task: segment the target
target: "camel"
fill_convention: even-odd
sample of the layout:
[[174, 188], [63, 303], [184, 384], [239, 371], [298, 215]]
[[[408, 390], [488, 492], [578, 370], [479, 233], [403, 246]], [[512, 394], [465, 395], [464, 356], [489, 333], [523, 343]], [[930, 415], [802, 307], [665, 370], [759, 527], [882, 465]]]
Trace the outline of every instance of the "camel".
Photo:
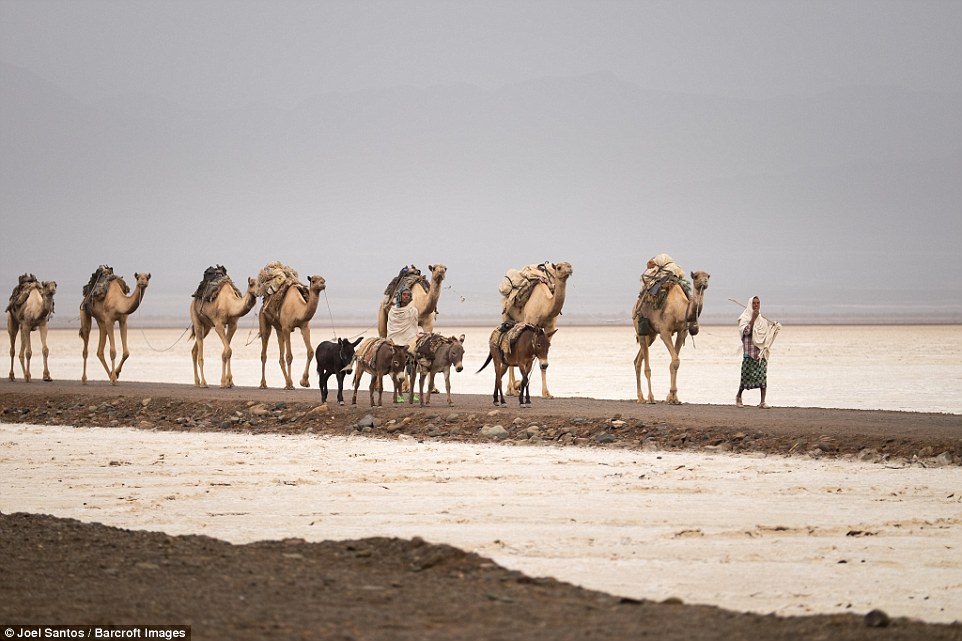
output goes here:
[[223, 344], [222, 359], [222, 371], [220, 387], [225, 389], [234, 387], [231, 366], [232, 351], [230, 343], [237, 328], [238, 320], [249, 312], [257, 302], [255, 278], [248, 278], [248, 289], [242, 296], [229, 278], [224, 278], [219, 283], [217, 291], [212, 300], [202, 298], [192, 298], [189, 311], [192, 327], [190, 336], [196, 340], [191, 352], [196, 387], [208, 388], [204, 373], [204, 340], [212, 328], [216, 332]]
[[[117, 384], [123, 365], [129, 357], [129, 351], [127, 345], [127, 317], [138, 309], [143, 299], [151, 274], [147, 273], [135, 273], [136, 286], [130, 294], [126, 295], [128, 288], [121, 277], [111, 277], [107, 283], [105, 295], [101, 298], [96, 298], [86, 293], [80, 308], [80, 336], [83, 342], [83, 366], [82, 385], [87, 383], [87, 366], [88, 346], [92, 318], [97, 320], [99, 331], [99, 339], [97, 355], [107, 374], [111, 385]], [[115, 322], [119, 326], [122, 349], [121, 361], [115, 365], [117, 355], [113, 329]], [[104, 356], [105, 344], [109, 337], [111, 366], [108, 366]]]
[[267, 349], [271, 328], [276, 332], [279, 349], [279, 363], [285, 379], [285, 389], [294, 390], [291, 368], [293, 358], [291, 344], [291, 335], [294, 329], [299, 328], [305, 344], [307, 355], [305, 367], [300, 383], [301, 387], [309, 387], [309, 371], [314, 352], [310, 342], [310, 322], [316, 311], [319, 300], [319, 295], [326, 287], [325, 279], [318, 275], [312, 275], [309, 279], [308, 295], [305, 299], [298, 286], [289, 286], [280, 294], [282, 298], [278, 305], [265, 297], [258, 315], [259, 333], [262, 343], [261, 357], [262, 369], [261, 389], [267, 389], [265, 372], [267, 355]]
[[[556, 329], [556, 318], [561, 314], [566, 295], [566, 286], [567, 280], [573, 272], [571, 264], [565, 262], [547, 265], [547, 273], [553, 284], [553, 290], [546, 284], [540, 283], [535, 286], [523, 307], [506, 306], [502, 315], [502, 321], [512, 320], [543, 328], [547, 332], [553, 334]], [[553, 398], [548, 389], [546, 379], [547, 365], [539, 360], [542, 379], [542, 398]], [[509, 380], [508, 388], [510, 396], [514, 394], [516, 387], [513, 367], [508, 369]]]
[[20, 278], [23, 287], [18, 286], [17, 294], [7, 309], [7, 327], [10, 340], [10, 365], [9, 380], [15, 380], [14, 367], [15, 345], [18, 332], [22, 332], [20, 336], [21, 342], [19, 358], [25, 382], [31, 382], [30, 361], [32, 357], [31, 332], [39, 329], [42, 348], [43, 366], [43, 381], [52, 381], [48, 367], [48, 359], [49, 351], [47, 345], [48, 320], [53, 313], [53, 298], [56, 292], [57, 282], [51, 281], [37, 282], [31, 275], [28, 281], [24, 281], [26, 274]]
[[[650, 300], [639, 297], [632, 312], [640, 349], [634, 361], [636, 377], [638, 403], [655, 403], [651, 385], [651, 375], [649, 349], [656, 337], [661, 337], [671, 356], [670, 374], [671, 378], [670, 390], [666, 400], [669, 404], [680, 404], [677, 392], [677, 374], [680, 364], [680, 351], [688, 335], [696, 335], [699, 329], [698, 320], [703, 307], [704, 293], [711, 275], [703, 271], [691, 272], [694, 293], [690, 298], [679, 284], [670, 287], [661, 306], [655, 310]], [[648, 385], [648, 394], [647, 399], [643, 396], [641, 382], [641, 369], [643, 365]], [[639, 321], [642, 317], [648, 320], [648, 329], [639, 327]], [[676, 336], [673, 344], [672, 334]]]
[[[428, 266], [431, 276], [429, 287], [427, 291], [420, 285], [416, 285], [411, 288], [412, 294], [412, 304], [419, 312], [419, 325], [425, 333], [432, 333], [434, 320], [441, 291], [441, 286], [446, 274], [446, 266], [439, 264]], [[378, 310], [378, 331], [381, 338], [387, 337], [387, 320], [389, 307], [394, 302], [391, 297], [387, 301], [382, 300]]]

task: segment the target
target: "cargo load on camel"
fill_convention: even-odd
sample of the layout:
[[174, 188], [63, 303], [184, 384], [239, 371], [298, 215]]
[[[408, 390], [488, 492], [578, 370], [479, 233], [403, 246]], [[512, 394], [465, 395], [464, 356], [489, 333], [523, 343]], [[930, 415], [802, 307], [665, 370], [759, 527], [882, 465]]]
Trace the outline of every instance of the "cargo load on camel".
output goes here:
[[423, 276], [421, 272], [413, 263], [402, 268], [397, 275], [389, 283], [384, 292], [384, 296], [383, 305], [388, 306], [394, 301], [398, 291], [404, 288], [413, 289], [417, 285], [421, 287], [425, 292], [429, 292], [430, 284], [428, 279]]
[[227, 269], [223, 265], [209, 266], [205, 271], [202, 279], [192, 297], [200, 300], [204, 302], [211, 302], [215, 300], [223, 282], [229, 282], [237, 296], [241, 296], [241, 292], [234, 284], [232, 280], [227, 274]]
[[297, 288], [303, 298], [307, 299], [309, 292], [309, 287], [299, 281], [298, 273], [293, 269], [277, 261], [273, 261], [260, 270], [256, 279], [255, 294], [263, 298], [263, 307], [279, 307], [288, 289], [293, 286]]
[[10, 297], [5, 311], [10, 312], [22, 306], [33, 289], [42, 289], [41, 284], [33, 274], [25, 273], [18, 277], [18, 283], [14, 288]]
[[117, 280], [122, 292], [125, 296], [130, 294], [130, 290], [123, 278], [115, 274], [111, 266], [101, 265], [92, 274], [88, 282], [83, 288], [83, 300], [81, 304], [82, 309], [90, 304], [91, 301], [104, 299], [111, 281]]
[[647, 270], [641, 275], [640, 280], [642, 285], [639, 294], [639, 302], [647, 302], [655, 309], [659, 309], [663, 303], [668, 292], [673, 286], [678, 285], [682, 287], [686, 297], [690, 298], [692, 289], [691, 283], [686, 277], [684, 270], [667, 254], [660, 254], [649, 260]]
[[506, 310], [513, 306], [520, 308], [524, 307], [534, 288], [540, 283], [545, 284], [553, 294], [554, 288], [554, 280], [551, 275], [554, 266], [548, 261], [543, 263], [527, 265], [520, 269], [510, 269], [506, 272], [499, 285], [499, 292], [504, 298], [503, 305]]

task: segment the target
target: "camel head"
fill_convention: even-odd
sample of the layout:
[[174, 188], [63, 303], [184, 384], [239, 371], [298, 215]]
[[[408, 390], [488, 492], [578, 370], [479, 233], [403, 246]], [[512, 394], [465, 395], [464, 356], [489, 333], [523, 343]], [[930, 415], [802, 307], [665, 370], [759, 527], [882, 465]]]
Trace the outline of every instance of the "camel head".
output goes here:
[[435, 265], [429, 265], [428, 268], [432, 275], [432, 282], [436, 281], [440, 283], [444, 279], [446, 272], [446, 266], [442, 264], [437, 264]]
[[50, 280], [52, 281], [42, 281], [42, 291], [44, 297], [52, 297], [56, 293], [57, 285], [56, 281]]
[[566, 280], [573, 272], [571, 264], [567, 262], [562, 262], [560, 263], [554, 263], [553, 268], [554, 276], [561, 280]]
[[318, 292], [323, 291], [326, 287], [326, 281], [322, 276], [318, 275], [313, 275], [309, 277], [310, 289], [311, 291]]
[[710, 277], [709, 273], [702, 271], [692, 271], [690, 274], [695, 292], [703, 292], [708, 286], [708, 282]]
[[146, 288], [151, 277], [151, 273], [141, 273], [139, 272], [134, 274], [135, 280], [137, 284], [142, 290]]
[[248, 289], [252, 294], [256, 295], [257, 287], [256, 283], [256, 279], [252, 277], [248, 277]]
[[694, 296], [690, 299], [687, 315], [688, 327], [688, 331], [691, 336], [697, 335], [699, 331], [699, 326], [698, 319], [702, 311], [703, 307], [704, 292], [707, 288], [710, 274], [703, 271], [693, 271], [689, 273], [692, 279], [694, 291]]

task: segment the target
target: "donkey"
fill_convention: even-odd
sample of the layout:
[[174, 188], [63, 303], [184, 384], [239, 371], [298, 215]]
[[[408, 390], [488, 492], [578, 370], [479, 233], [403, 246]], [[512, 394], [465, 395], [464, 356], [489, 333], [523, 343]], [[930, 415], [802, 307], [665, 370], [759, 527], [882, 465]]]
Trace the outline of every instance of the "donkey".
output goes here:
[[328, 395], [328, 379], [332, 374], [336, 376], [337, 386], [337, 399], [338, 405], [344, 405], [343, 394], [343, 383], [346, 375], [352, 372], [352, 364], [354, 359], [355, 349], [363, 338], [359, 338], [352, 342], [347, 339], [338, 338], [337, 342], [325, 341], [319, 344], [315, 350], [316, 366], [319, 377], [320, 397], [322, 403], [326, 403]]
[[[414, 362], [414, 366], [409, 395], [409, 403], [413, 403], [414, 388], [413, 384], [415, 376], [420, 372], [419, 387], [420, 407], [429, 406], [432, 392], [436, 390], [434, 383], [436, 374], [443, 371], [445, 381], [448, 405], [452, 407], [450, 372], [452, 365], [458, 373], [463, 370], [462, 359], [463, 360], [465, 335], [446, 337], [432, 333], [416, 339], [409, 344], [408, 351]], [[426, 396], [424, 389], [425, 378], [428, 374], [428, 390]]]
[[489, 356], [478, 372], [482, 371], [493, 359], [495, 366], [495, 383], [493, 397], [494, 405], [506, 406], [502, 386], [502, 376], [513, 366], [517, 366], [521, 374], [521, 383], [518, 394], [521, 407], [531, 406], [529, 376], [534, 359], [538, 358], [542, 370], [548, 367], [548, 353], [550, 346], [550, 338], [556, 333], [557, 329], [547, 333], [542, 327], [508, 321], [493, 331], [489, 339]]
[[382, 406], [383, 387], [383, 375], [390, 375], [394, 385], [394, 403], [398, 402], [400, 386], [399, 375], [406, 368], [409, 357], [406, 347], [397, 345], [389, 340], [371, 337], [366, 339], [361, 343], [354, 356], [354, 361], [357, 367], [354, 374], [352, 405], [356, 405], [357, 395], [362, 373], [369, 373], [372, 378], [369, 390], [370, 394], [371, 406], [374, 407], [374, 391], [378, 390], [378, 399], [377, 406]]

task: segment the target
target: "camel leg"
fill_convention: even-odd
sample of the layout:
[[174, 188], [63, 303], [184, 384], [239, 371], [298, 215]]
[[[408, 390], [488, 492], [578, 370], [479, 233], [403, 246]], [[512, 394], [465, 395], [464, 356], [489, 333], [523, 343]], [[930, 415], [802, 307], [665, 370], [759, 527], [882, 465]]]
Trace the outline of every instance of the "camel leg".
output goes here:
[[207, 328], [201, 328], [194, 324], [194, 335], [195, 341], [191, 351], [194, 372], [195, 386], [203, 388], [208, 388], [204, 374], [204, 339], [207, 332]]
[[80, 328], [79, 333], [83, 343], [82, 358], [83, 356], [83, 363], [82, 384], [86, 385], [87, 379], [87, 362], [89, 337], [91, 329], [91, 317], [82, 310], [80, 311]]
[[636, 360], [636, 368], [643, 364], [648, 390], [647, 401], [643, 398], [639, 382], [638, 395], [638, 402], [646, 402], [653, 405], [655, 401], [653, 394], [651, 379], [650, 354], [650, 347], [655, 337], [649, 337], [645, 336], [642, 340], [639, 351], [639, 354]]
[[237, 328], [237, 319], [233, 318], [228, 321], [225, 337], [225, 350], [224, 363], [226, 370], [222, 378], [222, 386], [226, 388], [234, 388], [231, 365], [232, 355], [232, 348], [230, 347], [232, 340]]
[[225, 389], [233, 386], [230, 380], [230, 363], [232, 352], [230, 345], [230, 340], [223, 326], [218, 325], [213, 328], [222, 342], [222, 373], [221, 377], [220, 388]]
[[[680, 404], [677, 393], [677, 373], [680, 363], [679, 353], [671, 339], [671, 334], [661, 333], [660, 336], [671, 356], [670, 373], [670, 389], [666, 401], [671, 404]], [[682, 337], [682, 332], [679, 332], [679, 337]]]
[[38, 327], [41, 341], [43, 364], [43, 379], [45, 382], [49, 382], [53, 380], [50, 375], [48, 363], [49, 350], [47, 344], [48, 325], [46, 321], [42, 321]]
[[301, 334], [304, 341], [307, 353], [307, 357], [304, 371], [300, 381], [300, 385], [305, 388], [310, 387], [309, 378], [310, 367], [314, 354], [314, 350], [312, 349], [310, 337], [310, 326], [306, 323], [301, 329]]
[[8, 313], [7, 320], [7, 325], [10, 342], [10, 365], [9, 380], [14, 382], [15, 378], [14, 365], [16, 352], [15, 345], [17, 335], [19, 331], [19, 325], [12, 315], [12, 313]]
[[[100, 361], [112, 384], [113, 383], [112, 372], [112, 365], [116, 355], [116, 351], [114, 345], [113, 324], [111, 323], [108, 325], [97, 319], [99, 331], [99, 335], [97, 353], [98, 358]], [[111, 358], [111, 366], [108, 366], [104, 353], [105, 348], [108, 338], [109, 335]]]
[[294, 390], [294, 388], [291, 372], [291, 368], [293, 357], [290, 348], [290, 341], [292, 332], [283, 331], [279, 327], [275, 329], [279, 348], [279, 363], [285, 379], [285, 390]]
[[546, 380], [546, 372], [548, 367], [548, 363], [543, 363], [539, 361], [539, 366], [541, 371], [542, 383], [542, 398], [549, 399], [553, 397], [548, 390]]
[[263, 317], [264, 316], [259, 314], [259, 336], [261, 337], [262, 345], [261, 354], [262, 376], [260, 384], [260, 389], [267, 389], [266, 376], [266, 365], [268, 345], [270, 334], [270, 327]]
[[514, 396], [517, 392], [517, 383], [515, 375], [513, 366], [507, 366], [508, 380], [508, 396]]
[[356, 364], [353, 380], [353, 388], [352, 405], [356, 405], [357, 395], [360, 384], [361, 376], [361, 367], [358, 361]]
[[380, 338], [387, 338], [387, 325], [388, 309], [383, 303], [379, 306], [378, 315], [378, 334]]
[[644, 361], [644, 348], [640, 346], [637, 354], [634, 360], [634, 368], [636, 376], [636, 383], [637, 403], [642, 403], [646, 401], [642, 393], [641, 378], [641, 371]]
[[122, 352], [120, 360], [116, 367], [113, 378], [114, 385], [119, 379], [122, 368], [129, 356], [129, 352], [127, 338], [127, 316], [123, 316], [118, 320]]
[[680, 356], [681, 350], [686, 340], [688, 333], [686, 329], [678, 332], [675, 339], [671, 373], [671, 385], [670, 394], [671, 398], [670, 402], [674, 404], [681, 404], [677, 391], [677, 376], [680, 365]]
[[31, 382], [30, 367], [30, 361], [32, 357], [32, 347], [30, 337], [31, 332], [29, 326], [23, 328], [20, 337], [21, 345], [20, 346], [19, 359], [25, 382]]

